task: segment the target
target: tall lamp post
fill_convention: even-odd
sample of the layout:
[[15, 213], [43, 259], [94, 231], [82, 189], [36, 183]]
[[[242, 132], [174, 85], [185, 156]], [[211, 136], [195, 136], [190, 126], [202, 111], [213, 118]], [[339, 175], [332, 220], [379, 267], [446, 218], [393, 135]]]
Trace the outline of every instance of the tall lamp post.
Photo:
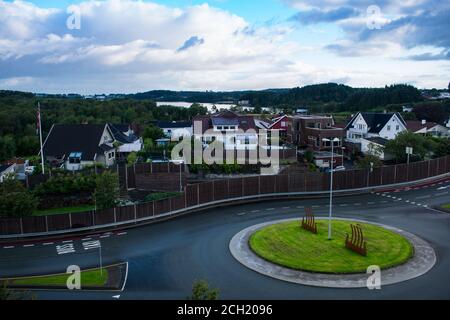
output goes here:
[[323, 138], [322, 141], [325, 142], [330, 142], [331, 146], [331, 152], [330, 173], [330, 196], [329, 211], [329, 215], [328, 236], [328, 240], [332, 240], [332, 229], [331, 225], [332, 221], [332, 211], [333, 191], [333, 183], [334, 163], [334, 143], [341, 141], [337, 138], [331, 139]]

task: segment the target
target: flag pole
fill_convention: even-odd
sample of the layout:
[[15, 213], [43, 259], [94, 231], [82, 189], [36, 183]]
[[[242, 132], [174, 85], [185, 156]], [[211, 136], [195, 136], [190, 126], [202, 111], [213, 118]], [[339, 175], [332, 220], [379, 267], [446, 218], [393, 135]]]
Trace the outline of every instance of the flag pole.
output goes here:
[[43, 149], [42, 134], [41, 117], [40, 106], [40, 102], [38, 102], [38, 116], [39, 126], [40, 144], [41, 162], [42, 169], [42, 173], [45, 174], [44, 159]]

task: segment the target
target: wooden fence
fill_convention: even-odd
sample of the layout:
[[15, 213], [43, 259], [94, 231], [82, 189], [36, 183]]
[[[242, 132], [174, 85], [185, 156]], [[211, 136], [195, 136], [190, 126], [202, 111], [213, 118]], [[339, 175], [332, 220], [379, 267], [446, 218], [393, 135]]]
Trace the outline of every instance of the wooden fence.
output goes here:
[[[6, 218], [0, 219], [0, 235], [15, 235], [38, 234], [57, 231], [71, 230], [90, 227], [101, 227], [105, 225], [127, 222], [132, 223], [140, 219], [155, 217], [185, 209], [194, 208], [201, 205], [232, 199], [262, 195], [289, 193], [328, 192], [330, 188], [329, 181], [329, 173], [298, 173], [300, 174], [247, 177], [218, 180], [191, 185], [187, 185], [181, 196], [169, 199], [99, 211], [90, 211], [78, 213], [36, 217], [12, 218]], [[376, 168], [371, 172], [367, 170], [349, 170], [334, 173], [334, 180], [333, 189], [337, 191], [373, 187], [411, 182], [450, 173], [450, 155], [442, 158], [427, 161]], [[179, 166], [168, 166], [164, 164], [160, 166], [150, 166], [146, 165], [124, 168], [124, 173], [134, 171], [144, 173], [150, 170], [171, 170], [180, 171]]]

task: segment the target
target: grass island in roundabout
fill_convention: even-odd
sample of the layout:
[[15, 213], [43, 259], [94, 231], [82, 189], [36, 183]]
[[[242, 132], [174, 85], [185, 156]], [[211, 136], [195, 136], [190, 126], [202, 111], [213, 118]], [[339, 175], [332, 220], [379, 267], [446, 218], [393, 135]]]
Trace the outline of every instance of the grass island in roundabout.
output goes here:
[[378, 265], [382, 270], [404, 264], [414, 256], [414, 247], [406, 238], [399, 234], [377, 225], [367, 223], [357, 222], [364, 234], [364, 239], [367, 243], [367, 256], [363, 256], [346, 248], [345, 243], [346, 235], [351, 233], [351, 225], [356, 221], [338, 220], [332, 220], [332, 240], [328, 240], [328, 220], [317, 220], [317, 235], [302, 228], [299, 221], [296, 221], [287, 221], [269, 225], [256, 231], [250, 235], [248, 243], [251, 250], [260, 257], [277, 265], [296, 270], [318, 273], [339, 274], [365, 273], [369, 266]]

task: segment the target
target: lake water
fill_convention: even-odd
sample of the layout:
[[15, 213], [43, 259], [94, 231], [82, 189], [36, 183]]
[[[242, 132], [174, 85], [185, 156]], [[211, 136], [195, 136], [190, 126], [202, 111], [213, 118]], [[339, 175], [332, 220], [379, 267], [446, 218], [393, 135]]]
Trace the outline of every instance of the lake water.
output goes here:
[[[205, 107], [210, 111], [212, 112], [214, 104], [219, 110], [222, 109], [229, 109], [235, 106], [234, 104], [221, 104], [203, 103], [197, 103]], [[194, 103], [186, 102], [157, 102], [157, 106], [159, 106], [168, 105], [178, 107], [188, 108]]]

